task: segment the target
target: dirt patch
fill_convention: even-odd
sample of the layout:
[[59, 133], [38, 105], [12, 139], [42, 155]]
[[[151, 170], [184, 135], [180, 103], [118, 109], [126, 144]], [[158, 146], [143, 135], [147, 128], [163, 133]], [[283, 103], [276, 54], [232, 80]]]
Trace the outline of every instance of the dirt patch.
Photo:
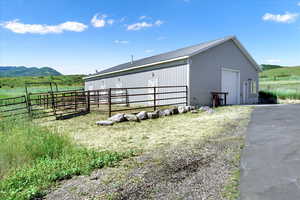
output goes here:
[[60, 188], [53, 191], [48, 194], [44, 199], [119, 199], [202, 199], [224, 199], [221, 194], [231, 172], [239, 167], [234, 164], [234, 159], [239, 152], [243, 141], [244, 126], [249, 120], [243, 119], [244, 123], [240, 123], [239, 126], [231, 126], [226, 132], [202, 141], [196, 142], [192, 145], [179, 145], [145, 153], [143, 155], [124, 161], [116, 168], [108, 168], [94, 171], [92, 175], [76, 177], [70, 180], [62, 182]]

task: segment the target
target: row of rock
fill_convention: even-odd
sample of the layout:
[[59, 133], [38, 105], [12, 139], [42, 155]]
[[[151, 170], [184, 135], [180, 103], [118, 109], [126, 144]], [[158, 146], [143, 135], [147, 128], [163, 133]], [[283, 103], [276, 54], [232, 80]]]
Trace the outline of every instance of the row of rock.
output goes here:
[[[194, 108], [196, 107], [193, 106], [180, 106], [172, 108], [157, 110], [158, 111], [150, 112], [142, 111], [135, 115], [136, 114], [126, 114], [122, 113], [116, 114], [111, 117], [107, 120], [103, 121], [97, 121], [96, 123], [97, 125], [106, 126], [113, 125], [114, 123], [118, 123], [126, 121], [130, 121], [139, 122], [142, 120], [151, 119], [155, 119], [161, 117], [173, 115], [190, 112], [195, 113], [199, 112]], [[204, 106], [206, 107], [202, 107], [198, 110], [202, 111], [206, 111], [209, 112], [210, 108], [212, 110], [211, 108]]]

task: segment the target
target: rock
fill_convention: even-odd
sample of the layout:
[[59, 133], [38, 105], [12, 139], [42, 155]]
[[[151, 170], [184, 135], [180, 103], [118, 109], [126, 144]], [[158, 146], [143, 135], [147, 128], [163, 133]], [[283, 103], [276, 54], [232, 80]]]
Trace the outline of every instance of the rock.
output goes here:
[[206, 106], [201, 106], [199, 109], [199, 111], [207, 111], [211, 109], [210, 107]]
[[191, 106], [185, 106], [185, 108], [187, 111], [187, 112], [191, 111]]
[[140, 112], [136, 115], [139, 120], [145, 120], [149, 117], [147, 117], [147, 112], [146, 111], [142, 111]]
[[198, 111], [196, 110], [192, 110], [189, 112], [194, 113], [198, 113]]
[[179, 114], [178, 108], [176, 107], [172, 108], [170, 110], [173, 115]]
[[186, 106], [178, 106], [178, 111], [181, 115], [181, 113], [186, 113], [187, 111], [185, 107]]
[[156, 112], [148, 112], [147, 115], [149, 119], [154, 119], [159, 117], [159, 116], [158, 112], [154, 111]]
[[210, 109], [206, 111], [208, 114], [211, 114], [215, 112], [214, 110], [210, 108]]
[[165, 109], [164, 111], [164, 115], [167, 116], [173, 115], [172, 114], [172, 113], [171, 109]]
[[118, 122], [116, 123], [126, 121], [126, 118], [123, 116], [126, 114], [117, 114], [115, 115], [114, 115], [108, 119], [109, 121]]
[[215, 112], [213, 109], [207, 106], [204, 106], [200, 107], [199, 111], [206, 112], [210, 114]]
[[139, 122], [140, 121], [138, 117], [136, 115], [132, 114], [125, 114], [124, 116], [127, 121], [132, 121]]
[[165, 115], [165, 114], [164, 110], [158, 110], [157, 112], [159, 117], [164, 117]]
[[105, 120], [103, 121], [98, 121], [97, 120], [96, 125], [106, 126], [110, 126], [114, 124], [114, 122], [113, 121]]

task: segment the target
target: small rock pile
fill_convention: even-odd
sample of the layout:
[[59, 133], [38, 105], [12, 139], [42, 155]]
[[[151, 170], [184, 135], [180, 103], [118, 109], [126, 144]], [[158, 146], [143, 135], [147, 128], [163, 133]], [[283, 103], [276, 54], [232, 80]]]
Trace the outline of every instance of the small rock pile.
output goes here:
[[126, 121], [140, 122], [142, 120], [150, 119], [154, 119], [167, 116], [185, 113], [189, 112], [194, 113], [202, 112], [213, 113], [214, 111], [213, 109], [207, 106], [199, 107], [201, 108], [197, 110], [194, 106], [180, 106], [171, 108], [167, 109], [164, 109], [158, 110], [151, 112], [142, 111], [135, 115], [136, 114], [129, 114], [119, 113], [114, 115], [106, 120], [96, 122], [97, 125], [106, 126], [110, 126], [114, 124], [114, 123], [118, 123]]

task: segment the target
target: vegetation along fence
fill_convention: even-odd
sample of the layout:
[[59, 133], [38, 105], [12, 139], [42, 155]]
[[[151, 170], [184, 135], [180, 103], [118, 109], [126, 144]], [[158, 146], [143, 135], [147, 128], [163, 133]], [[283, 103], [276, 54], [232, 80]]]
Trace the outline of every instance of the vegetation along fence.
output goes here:
[[91, 111], [98, 111], [107, 113], [109, 117], [116, 112], [133, 112], [133, 110], [149, 109], [156, 110], [160, 107], [174, 105], [186, 105], [188, 101], [188, 90], [187, 86], [160, 86], [156, 87], [143, 87], [121, 88], [112, 88], [86, 91], [80, 90], [59, 91], [39, 93], [27, 93], [27, 95], [13, 98], [0, 99], [0, 116], [5, 117], [20, 115], [28, 115], [32, 118], [36, 118], [49, 117], [53, 116], [57, 119], [64, 119], [88, 113]]

